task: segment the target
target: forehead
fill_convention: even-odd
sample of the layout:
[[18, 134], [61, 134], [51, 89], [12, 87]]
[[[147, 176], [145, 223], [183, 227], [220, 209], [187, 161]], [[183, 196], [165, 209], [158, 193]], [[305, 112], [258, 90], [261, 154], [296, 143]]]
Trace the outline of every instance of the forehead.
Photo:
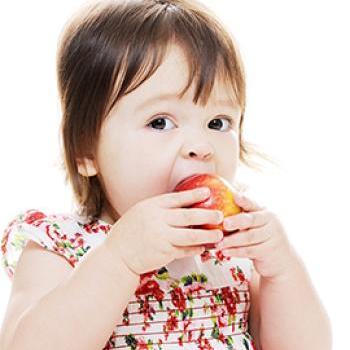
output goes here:
[[[127, 98], [128, 102], [136, 106], [141, 106], [145, 102], [156, 102], [156, 100], [167, 99], [177, 99], [174, 95], [178, 94], [186, 87], [189, 77], [189, 69], [187, 60], [184, 52], [180, 46], [176, 45], [171, 45], [162, 63], [152, 76], [144, 82], [136, 89], [123, 98]], [[226, 107], [236, 108], [238, 107], [232, 92], [232, 88], [217, 78], [214, 84], [213, 89], [209, 98], [208, 104], [219, 105], [226, 105]], [[195, 84], [192, 84], [182, 99], [189, 101], [192, 101], [195, 90]]]

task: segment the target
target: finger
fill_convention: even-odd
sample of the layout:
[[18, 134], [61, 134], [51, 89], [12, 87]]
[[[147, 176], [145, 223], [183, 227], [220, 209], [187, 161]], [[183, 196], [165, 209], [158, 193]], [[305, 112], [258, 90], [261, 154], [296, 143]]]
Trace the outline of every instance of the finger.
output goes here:
[[241, 231], [237, 233], [230, 235], [225, 236], [222, 241], [215, 246], [219, 249], [222, 249], [238, 247], [244, 247], [263, 243], [267, 241], [271, 238], [270, 230], [265, 226], [265, 228], [250, 229], [245, 231]]
[[158, 204], [164, 207], [171, 208], [184, 207], [189, 206], [197, 202], [203, 201], [210, 196], [210, 190], [206, 191], [207, 187], [198, 188], [182, 191], [176, 192], [166, 193], [157, 197]]
[[175, 251], [175, 259], [179, 259], [191, 256], [199, 255], [203, 253], [206, 249], [206, 248], [202, 246], [196, 247], [174, 247]]
[[183, 229], [173, 228], [170, 232], [168, 239], [170, 243], [176, 246], [189, 246], [205, 244], [210, 243], [217, 243], [223, 239], [223, 231], [216, 229], [209, 230], [199, 229]]
[[233, 231], [238, 229], [240, 230], [259, 227], [266, 225], [270, 220], [270, 216], [268, 211], [262, 210], [263, 211], [249, 212], [243, 212], [230, 216], [226, 217], [223, 222], [223, 226], [225, 231]]
[[247, 246], [239, 247], [235, 247], [223, 249], [222, 252], [225, 256], [239, 257], [244, 258], [248, 258], [258, 260], [264, 259], [264, 257], [269, 256], [273, 253], [272, 252], [276, 250], [274, 241], [272, 240], [268, 240], [264, 242], [259, 244]]
[[256, 259], [257, 251], [256, 252], [256, 247], [260, 245], [255, 245], [257, 246], [236, 247], [232, 248], [227, 248], [222, 250], [222, 252], [225, 256], [238, 257], [245, 258]]
[[174, 209], [170, 209], [166, 211], [165, 221], [170, 225], [174, 227], [180, 227], [193, 225], [214, 224], [221, 224], [224, 218], [222, 210], [203, 209], [197, 208], [176, 208]]
[[242, 192], [238, 192], [234, 195], [234, 199], [237, 205], [241, 207], [244, 211], [247, 211], [252, 212], [262, 210], [266, 208], [262, 206], [261, 206], [255, 201]]

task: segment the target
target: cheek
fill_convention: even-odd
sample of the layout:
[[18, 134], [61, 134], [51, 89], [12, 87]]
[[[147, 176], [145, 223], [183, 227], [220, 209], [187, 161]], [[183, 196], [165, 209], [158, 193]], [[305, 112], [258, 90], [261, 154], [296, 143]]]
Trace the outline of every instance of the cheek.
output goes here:
[[238, 158], [239, 152], [239, 139], [237, 134], [233, 132], [232, 132], [219, 139], [218, 140], [216, 144], [217, 146], [217, 156], [220, 161], [225, 163], [226, 162], [230, 162], [234, 161]]
[[220, 173], [223, 177], [232, 181], [234, 180], [239, 160], [239, 142], [238, 138], [236, 134], [232, 134], [228, 137], [220, 140], [217, 145], [217, 162], [218, 166], [217, 171], [219, 175]]
[[117, 212], [121, 215], [133, 205], [142, 200], [148, 198], [165, 193], [168, 185], [168, 179], [171, 168], [171, 163], [169, 157], [164, 149], [165, 148], [151, 152], [150, 148], [140, 147], [136, 149], [128, 149], [128, 152], [115, 152], [114, 155], [110, 154], [108, 161], [104, 163], [104, 168], [101, 172], [104, 176], [104, 180], [108, 195], [113, 206]]

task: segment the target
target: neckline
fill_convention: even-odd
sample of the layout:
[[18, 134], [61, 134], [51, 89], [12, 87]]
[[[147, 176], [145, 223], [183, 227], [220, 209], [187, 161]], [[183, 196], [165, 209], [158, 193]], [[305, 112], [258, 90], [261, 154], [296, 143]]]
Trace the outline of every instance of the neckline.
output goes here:
[[89, 219], [80, 215], [76, 212], [74, 214], [73, 212], [73, 217], [77, 220], [83, 224], [90, 224], [96, 222], [99, 224], [104, 225], [110, 227], [113, 225], [99, 218], [95, 217]]
[[99, 218], [95, 218], [94, 220], [99, 222], [100, 223], [101, 223], [108, 226], [112, 226], [113, 225]]

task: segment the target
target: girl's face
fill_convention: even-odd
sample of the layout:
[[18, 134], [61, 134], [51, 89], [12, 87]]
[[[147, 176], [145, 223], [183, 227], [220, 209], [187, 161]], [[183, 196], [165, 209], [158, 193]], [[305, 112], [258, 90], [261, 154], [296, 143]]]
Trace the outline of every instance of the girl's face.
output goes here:
[[[120, 99], [102, 126], [96, 159], [92, 162], [85, 159], [85, 165], [90, 168], [90, 175], [99, 173], [102, 178], [112, 207], [108, 212], [104, 210], [100, 218], [112, 224], [132, 206], [141, 200], [172, 191], [177, 182], [187, 176], [196, 173], [213, 173], [221, 176], [231, 183], [233, 182], [239, 160], [239, 121], [241, 110], [232, 102], [232, 96], [216, 83], [207, 105], [203, 107], [193, 104], [194, 84], [180, 100], [175, 97], [186, 85], [188, 70], [186, 59], [180, 47], [174, 45], [158, 70], [145, 82], [132, 92]], [[228, 120], [232, 118], [232, 126]]]

